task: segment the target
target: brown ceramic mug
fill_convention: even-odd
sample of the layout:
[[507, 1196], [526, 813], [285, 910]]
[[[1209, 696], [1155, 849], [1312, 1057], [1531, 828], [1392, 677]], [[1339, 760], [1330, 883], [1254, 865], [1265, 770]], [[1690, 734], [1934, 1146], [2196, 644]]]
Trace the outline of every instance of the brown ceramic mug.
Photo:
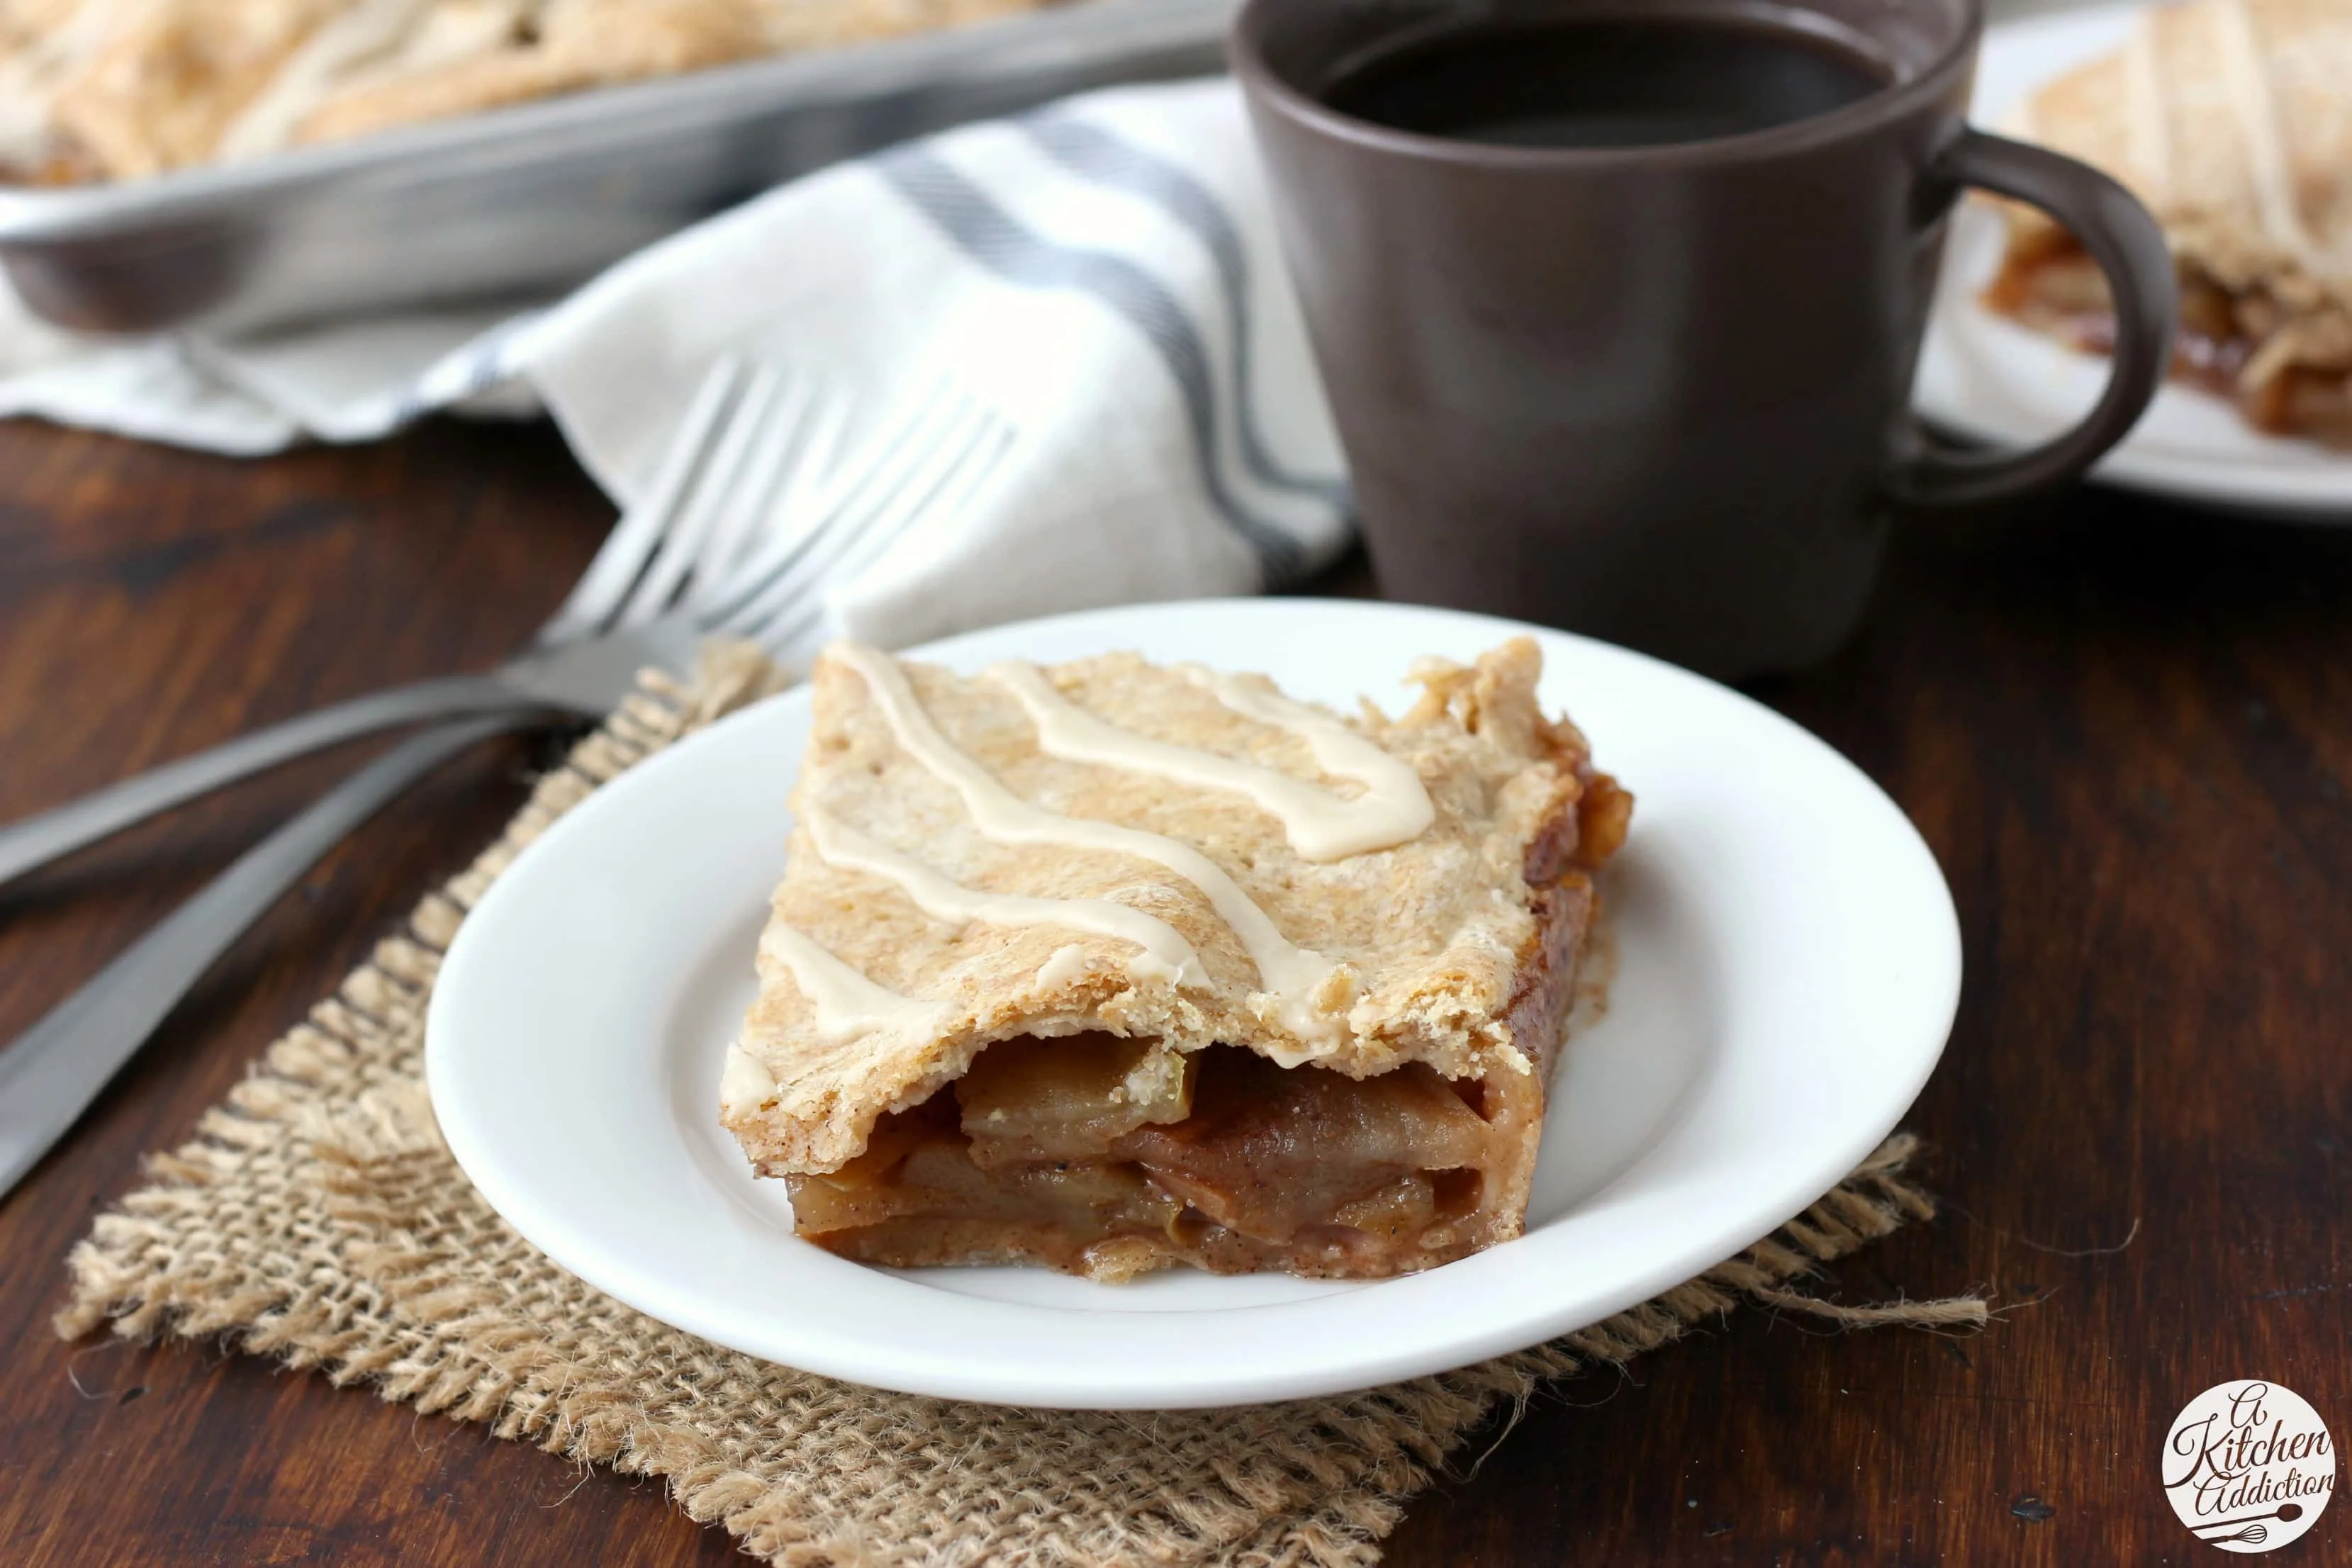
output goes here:
[[[1979, 0], [1248, 0], [1230, 47], [1272, 186], [1279, 229], [1349, 464], [1374, 566], [1391, 595], [1566, 626], [1729, 677], [1798, 668], [1827, 656], [1856, 626], [1876, 572], [1892, 501], [1939, 506], [2006, 497], [2074, 478], [2129, 430], [2166, 368], [2176, 306], [2174, 274], [2158, 226], [2116, 182], [2070, 159], [1969, 129], [1964, 116], [1980, 26]], [[1394, 129], [1332, 109], [1327, 99], [1367, 61], [1471, 21], [1674, 18], [1794, 30], [1869, 60], [1885, 85], [1824, 114], [1723, 138], [1608, 148], [1507, 146]], [[2105, 395], [2081, 424], [2039, 447], [1992, 456], [1929, 450], [1908, 412], [1908, 392], [1951, 205], [1970, 185], [2047, 209], [2103, 267], [2116, 301], [2117, 342]]]

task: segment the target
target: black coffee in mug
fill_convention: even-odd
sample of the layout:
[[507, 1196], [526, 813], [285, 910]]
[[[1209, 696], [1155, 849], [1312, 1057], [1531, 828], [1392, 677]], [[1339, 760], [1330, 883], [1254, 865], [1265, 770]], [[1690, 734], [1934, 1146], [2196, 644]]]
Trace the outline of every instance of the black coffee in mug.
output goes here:
[[1880, 61], [1814, 34], [1731, 18], [1599, 16], [1466, 25], [1382, 52], [1345, 74], [1321, 95], [1337, 110], [1385, 127], [1477, 143], [1553, 148], [1629, 148], [1707, 141], [1757, 132], [1827, 113], [1883, 89], [1892, 79]]

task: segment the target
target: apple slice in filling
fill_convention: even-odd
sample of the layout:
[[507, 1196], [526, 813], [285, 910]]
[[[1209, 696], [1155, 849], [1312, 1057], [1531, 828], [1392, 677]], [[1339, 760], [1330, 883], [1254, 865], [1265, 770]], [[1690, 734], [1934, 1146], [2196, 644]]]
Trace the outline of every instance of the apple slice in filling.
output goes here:
[[1227, 1271], [1276, 1266], [1311, 1274], [1385, 1274], [1425, 1267], [1466, 1250], [1477, 1227], [1458, 1223], [1479, 1210], [1498, 1139], [1479, 1110], [1484, 1085], [1454, 1085], [1421, 1063], [1360, 1080], [1310, 1065], [1288, 1069], [1245, 1050], [1220, 1046], [1185, 1056], [1151, 1042], [1092, 1031], [1062, 1037], [1019, 1037], [989, 1046], [961, 1079], [913, 1109], [883, 1117], [864, 1152], [835, 1172], [789, 1178], [799, 1231], [845, 1256], [902, 1264], [986, 1254], [1035, 1259], [1110, 1279], [1179, 1261]]

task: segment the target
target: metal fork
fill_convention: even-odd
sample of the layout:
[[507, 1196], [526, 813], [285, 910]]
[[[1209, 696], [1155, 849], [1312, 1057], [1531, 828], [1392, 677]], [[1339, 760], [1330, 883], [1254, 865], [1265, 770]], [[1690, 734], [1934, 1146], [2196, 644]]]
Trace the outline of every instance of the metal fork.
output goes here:
[[[760, 474], [731, 490], [730, 463], [680, 464], [712, 476], [698, 485], [690, 471], [673, 487], [656, 483], [647, 501], [674, 489], [681, 521], [643, 525], [633, 510], [550, 628], [625, 619], [652, 602], [689, 606], [657, 625], [666, 634], [681, 622], [704, 634], [751, 638], [784, 654], [809, 647], [824, 625], [824, 586], [864, 570], [929, 519], [950, 514], [998, 468], [1013, 444], [1013, 432], [987, 408], [945, 386], [934, 387], [820, 485], [812, 468], [787, 472], [785, 459], [762, 455]], [[62, 1136], [205, 972], [331, 846], [412, 782], [488, 735], [538, 721], [545, 709], [532, 705], [457, 721], [414, 737], [361, 771], [248, 853], [0, 1054], [0, 1197]], [[604, 570], [607, 556], [642, 542], [621, 536], [640, 528], [658, 534], [633, 571]], [[758, 499], [772, 496], [780, 525], [757, 543]], [[749, 553], [728, 574], [704, 569], [713, 554]], [[679, 444], [706, 439], [689, 419]], [[735, 444], [757, 449], [756, 430]], [[730, 445], [723, 434], [712, 446], [722, 456]]]
[[612, 636], [679, 607], [681, 589], [721, 577], [736, 565], [760, 522], [787, 499], [779, 494], [787, 477], [803, 489], [832, 464], [844, 421], [843, 405], [824, 395], [811, 381], [729, 358], [707, 373], [646, 494], [621, 520], [574, 591], [521, 657], [492, 674], [433, 679], [353, 699], [261, 730], [111, 785], [0, 830], [0, 884], [187, 801], [304, 754], [386, 728], [477, 712], [602, 713], [646, 662], [663, 662], [664, 648], [646, 648]]

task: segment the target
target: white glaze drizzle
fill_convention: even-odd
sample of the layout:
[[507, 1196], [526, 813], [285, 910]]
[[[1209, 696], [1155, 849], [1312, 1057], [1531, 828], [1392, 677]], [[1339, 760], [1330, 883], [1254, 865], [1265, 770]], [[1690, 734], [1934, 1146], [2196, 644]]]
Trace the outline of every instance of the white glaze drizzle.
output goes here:
[[412, 28], [420, 0], [361, 0], [324, 23], [290, 54], [264, 87], [228, 124], [218, 139], [215, 155], [224, 161], [239, 160], [281, 150], [290, 142], [296, 127], [353, 68], [394, 50]]
[[1328, 717], [1244, 687], [1231, 678], [1189, 668], [1183, 672], [1229, 710], [1305, 739], [1325, 772], [1362, 784], [1367, 793], [1352, 800], [1278, 770], [1191, 747], [1162, 742], [1107, 723], [1069, 700], [1033, 665], [1007, 661], [985, 672], [1010, 690], [1027, 710], [1045, 753], [1246, 796], [1262, 810], [1281, 819], [1289, 846], [1307, 861], [1328, 862], [1406, 842], [1427, 829], [1435, 813], [1416, 771]]
[[[1336, 1037], [1342, 1022], [1317, 1004], [1317, 995], [1331, 983], [1338, 966], [1321, 954], [1291, 944], [1231, 877], [1199, 850], [1163, 836], [1109, 823], [1065, 816], [1041, 808], [1013, 794], [938, 731], [897, 663], [869, 646], [842, 641], [830, 653], [865, 679], [901, 750], [958, 794], [975, 826], [984, 837], [1000, 843], [1044, 844], [1119, 854], [1157, 863], [1198, 889], [1230, 928], [1255, 965], [1287, 1028], [1304, 1039], [1325, 1042]], [[1343, 1012], [1353, 997], [1335, 996], [1332, 1004]]]
[[1056, 949], [1040, 967], [1034, 977], [1036, 984], [1043, 989], [1053, 990], [1082, 977], [1090, 968], [1090, 957], [1083, 945], [1068, 944]]
[[2174, 160], [2162, 77], [2162, 65], [2154, 16], [2142, 14], [2122, 58], [2128, 157], [2145, 182], [2145, 191], [2151, 203], [2160, 207], [2171, 203], [2174, 188]]
[[58, 96], [77, 73], [121, 34], [138, 24], [157, 0], [83, 0], [63, 26], [32, 41], [0, 67], [0, 162], [34, 168], [50, 153], [52, 142], [51, 111]]
[[1369, 814], [1372, 801], [1380, 802], [1395, 836], [1391, 844], [1406, 842], [1426, 831], [1435, 818], [1434, 807], [1415, 768], [1332, 716], [1274, 693], [1255, 689], [1236, 677], [1194, 665], [1179, 667], [1187, 679], [1208, 690], [1222, 705], [1256, 721], [1286, 731], [1306, 742], [1322, 771], [1362, 784], [1367, 793], [1353, 805]]
[[719, 1089], [719, 1100], [722, 1115], [757, 1109], [776, 1096], [779, 1086], [768, 1069], [736, 1043], [728, 1045]]
[[942, 1004], [909, 997], [879, 985], [804, 934], [784, 923], [772, 921], [761, 935], [761, 952], [785, 964], [815, 1014], [815, 1028], [820, 1040], [836, 1044], [873, 1033], [914, 1034], [933, 1030], [945, 1010]]
[[835, 868], [860, 871], [894, 883], [931, 917], [957, 925], [974, 921], [1004, 926], [1055, 926], [1134, 943], [1140, 950], [1127, 961], [1127, 972], [1135, 977], [1168, 980], [1181, 985], [1205, 986], [1209, 979], [1193, 948], [1172, 926], [1145, 912], [1107, 900], [1044, 898], [986, 892], [963, 886], [924, 863], [891, 848], [814, 807], [803, 817], [822, 859]]
[[50, 155], [53, 144], [49, 126], [49, 102], [54, 93], [36, 82], [28, 69], [0, 65], [0, 168], [28, 174], [37, 170]]
[[2244, 0], [2223, 0], [2217, 9], [2220, 62], [2246, 146], [2259, 216], [2268, 236], [2308, 264], [2318, 264], [2318, 249], [2303, 223], [2259, 37]]
[[299, 47], [221, 135], [214, 156], [227, 162], [279, 151], [294, 144], [310, 115], [334, 98], [415, 73], [497, 54], [536, 7], [526, 0], [473, 0], [469, 5], [429, 0], [358, 0], [353, 7], [330, 19]]
[[2039, 119], [2031, 96], [2019, 100], [2000, 119], [1996, 128], [2015, 140], [2033, 142], [2043, 140], [2039, 126]]

